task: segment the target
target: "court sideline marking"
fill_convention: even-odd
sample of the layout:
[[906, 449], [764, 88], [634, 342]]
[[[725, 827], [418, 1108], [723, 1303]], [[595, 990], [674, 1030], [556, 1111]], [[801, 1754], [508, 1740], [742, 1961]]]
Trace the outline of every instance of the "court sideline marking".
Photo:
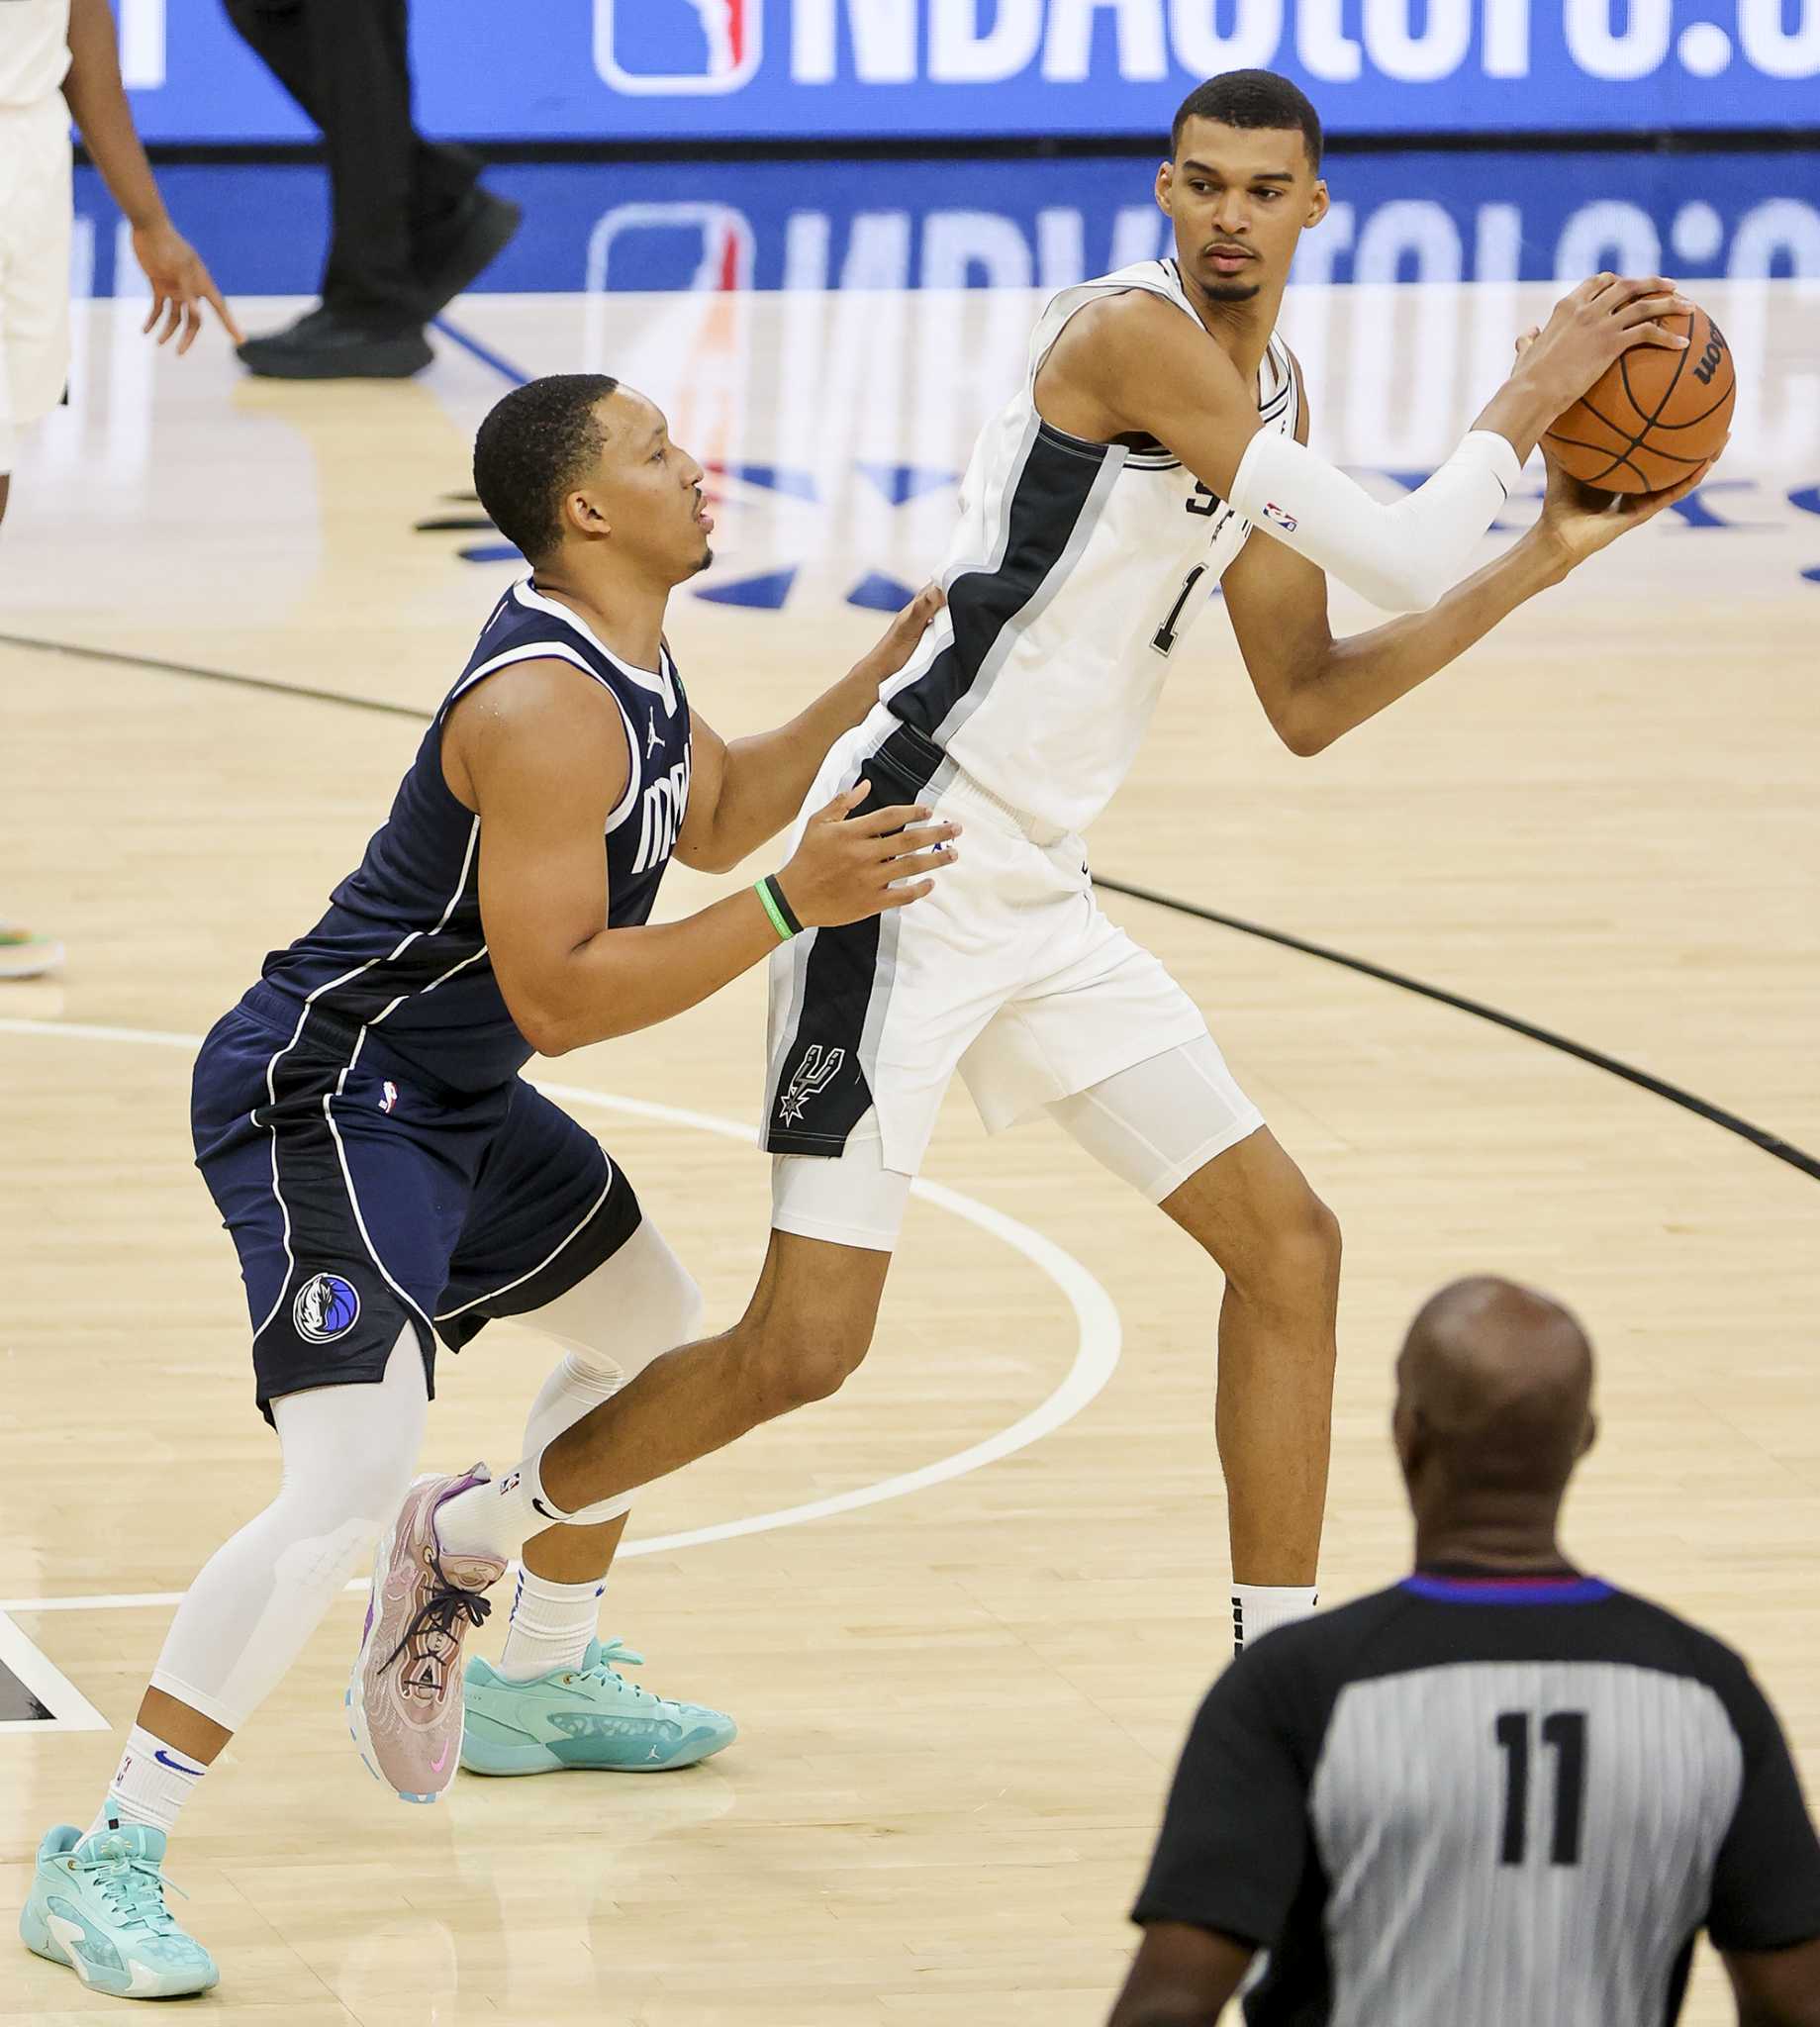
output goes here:
[[[666, 1553], [814, 1521], [885, 1501], [968, 1475], [1035, 1443], [1079, 1414], [1109, 1382], [1121, 1356], [1122, 1332], [1116, 1305], [1102, 1285], [1073, 1256], [1036, 1230], [947, 1187], [918, 1178], [911, 1183], [911, 1194], [966, 1220], [1018, 1252], [1058, 1287], [1069, 1303], [1077, 1325], [1077, 1349], [1068, 1373], [1046, 1399], [1016, 1421], [959, 1452], [936, 1462], [826, 1497], [683, 1532], [625, 1541], [620, 1558]], [[538, 1079], [536, 1088], [563, 1102], [695, 1129], [752, 1145], [752, 1126], [713, 1114]], [[0, 1017], [0, 1034], [180, 1049], [193, 1053], [202, 1037], [159, 1030]], [[183, 1592], [0, 1599], [0, 1639], [9, 1612], [121, 1609], [176, 1605]], [[363, 1592], [366, 1580], [355, 1580], [346, 1589]]]
[[8, 1676], [48, 1716], [0, 1719], [0, 1734], [28, 1734], [39, 1736], [54, 1732], [111, 1730], [108, 1720], [7, 1615], [6, 1609], [0, 1607], [0, 1675]]
[[[1096, 887], [1297, 952], [1397, 988], [1496, 1025], [1603, 1071], [1710, 1122], [1811, 1178], [1820, 1180], [1820, 1157], [1727, 1110], [1614, 1056], [1481, 1002], [1352, 954], [1138, 885], [1096, 873]], [[218, 683], [428, 723], [429, 715], [411, 706], [116, 650], [0, 632], [0, 644]]]

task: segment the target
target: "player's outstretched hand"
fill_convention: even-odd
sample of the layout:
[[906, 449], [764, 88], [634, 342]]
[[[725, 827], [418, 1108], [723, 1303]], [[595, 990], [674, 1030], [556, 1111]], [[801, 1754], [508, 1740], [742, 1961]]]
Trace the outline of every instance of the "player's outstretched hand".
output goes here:
[[1626, 278], [1602, 271], [1560, 299], [1549, 319], [1526, 345], [1520, 342], [1518, 371], [1547, 392], [1553, 405], [1549, 412], [1557, 415], [1584, 395], [1623, 352], [1641, 343], [1684, 350], [1688, 338], [1670, 330], [1662, 320], [1692, 308], [1674, 283], [1659, 276]]
[[945, 595], [938, 584], [931, 583], [924, 586], [911, 601], [895, 616], [883, 636], [861, 661], [870, 682], [882, 683], [905, 666], [929, 624], [945, 604]]
[[[1594, 553], [1687, 496], [1699, 486], [1724, 448], [1723, 444], [1707, 462], [1672, 487], [1651, 493], [1616, 494], [1586, 485], [1569, 474], [1558, 461], [1547, 438], [1541, 443], [1547, 474], [1547, 490], [1538, 529], [1558, 547], [1564, 574]], [[1542, 334], [1534, 326], [1515, 340], [1519, 359], [1535, 345]]]
[[933, 889], [932, 875], [955, 862], [960, 825], [952, 821], [929, 822], [930, 811], [924, 806], [898, 806], [852, 816], [871, 790], [864, 779], [836, 797], [809, 820], [801, 844], [777, 877], [793, 912], [806, 926], [833, 926], [863, 919], [920, 899]]
[[176, 349], [179, 356], [188, 351], [203, 327], [202, 304], [211, 305], [235, 343], [242, 343], [244, 335], [198, 253], [166, 219], [156, 224], [133, 231], [134, 251], [151, 286], [152, 303], [143, 330], [147, 335], [163, 320], [156, 341], [161, 346], [181, 331]]

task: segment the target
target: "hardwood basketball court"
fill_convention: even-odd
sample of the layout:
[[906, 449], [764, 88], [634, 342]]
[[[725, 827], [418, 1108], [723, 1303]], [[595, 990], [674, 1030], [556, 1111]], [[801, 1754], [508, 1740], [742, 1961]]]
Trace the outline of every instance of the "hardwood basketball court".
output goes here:
[[[971, 435], [1014, 374], [1037, 299], [1017, 290], [932, 293], [487, 297], [457, 305], [431, 371], [409, 386], [286, 387], [247, 382], [214, 336], [181, 365], [141, 347], [131, 301], [84, 305], [77, 395], [21, 472], [0, 549], [0, 908], [66, 938], [62, 980], [2, 989], [0, 1605], [0, 1910], [17, 1906], [42, 1830], [93, 1809], [178, 1594], [211, 1549], [271, 1495], [276, 1449], [255, 1412], [234, 1256], [189, 1162], [186, 1080], [197, 1038], [350, 867], [511, 566], [459, 527], [472, 429], [515, 370], [613, 369], [666, 406], [678, 440], [720, 464], [717, 571], [674, 607], [671, 639], [696, 702], [727, 733], [777, 722], [884, 625], [846, 600], [871, 577], [914, 584], [940, 546]], [[1107, 902], [1199, 1000], [1235, 1070], [1346, 1227], [1341, 1368], [1324, 1592], [1336, 1601], [1402, 1572], [1407, 1531], [1386, 1433], [1389, 1361], [1407, 1314], [1439, 1281], [1484, 1267], [1537, 1282], [1581, 1308], [1600, 1350], [1603, 1434], [1574, 1503], [1570, 1544], [1586, 1564], [1703, 1620], [1749, 1654], [1820, 1784], [1820, 1415], [1815, 1391], [1818, 864], [1820, 302], [1812, 283], [1700, 284], [1738, 353], [1742, 394], [1722, 487], [1593, 562], [1415, 697], [1311, 762], [1275, 745], [1217, 611], [1187, 645], [1138, 771], [1094, 836], [1095, 871], [1429, 982], [1682, 1087], [1694, 1110], [1543, 1042], [1365, 973], [1146, 901]], [[1210, 1437], [1216, 1275], [1183, 1237], [1044, 1124], [989, 1142], [957, 1088], [932, 1148], [869, 1363], [840, 1396], [649, 1492], [608, 1599], [652, 1684], [732, 1710], [743, 1736], [721, 1759], [662, 1780], [461, 1781], [435, 1811], [401, 1809], [359, 1767], [339, 1704], [361, 1603], [351, 1593], [187, 1812], [168, 1867], [225, 1978], [200, 2010], [248, 2027], [597, 2021], [650, 2027], [1099, 2023], [1131, 1946], [1124, 1919], [1186, 1721], [1228, 1646], [1222, 1497]], [[751, 1142], [764, 1020], [756, 974], [679, 1022], [543, 1067], [599, 1129], [726, 1322], [748, 1292], [766, 1234], [768, 1172]], [[1308, 374], [1315, 444], [1384, 485], [1440, 461], [1551, 290], [1528, 286], [1297, 289], [1287, 322]], [[546, 1354], [500, 1324], [442, 1371], [428, 1456], [440, 1468], [511, 1458]], [[118, 2022], [64, 1973], [0, 1950], [0, 2019]], [[781, 609], [711, 599], [791, 572]], [[1707, 1958], [1686, 2017], [1731, 2018]], [[717, 886], [677, 868], [663, 909], [695, 909]], [[1716, 1110], [1793, 1144], [1780, 1154], [1739, 1135]], [[241, 303], [250, 330], [288, 306]]]

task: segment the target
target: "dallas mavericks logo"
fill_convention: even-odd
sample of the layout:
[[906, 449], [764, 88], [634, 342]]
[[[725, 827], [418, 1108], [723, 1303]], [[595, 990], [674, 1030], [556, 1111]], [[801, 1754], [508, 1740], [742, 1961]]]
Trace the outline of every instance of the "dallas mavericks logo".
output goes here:
[[789, 1127], [799, 1123], [810, 1101], [825, 1089], [838, 1074], [844, 1062], [845, 1048], [836, 1047], [824, 1052], [820, 1044], [811, 1045], [779, 1102], [780, 1122]]
[[730, 92], [744, 86], [756, 72], [761, 56], [763, 0], [595, 0], [595, 52], [597, 69], [605, 81], [622, 92], [665, 95]]
[[357, 1321], [360, 1311], [359, 1298], [353, 1286], [340, 1276], [329, 1273], [317, 1273], [300, 1288], [293, 1303], [293, 1319], [298, 1335], [308, 1343], [327, 1343], [343, 1334]]

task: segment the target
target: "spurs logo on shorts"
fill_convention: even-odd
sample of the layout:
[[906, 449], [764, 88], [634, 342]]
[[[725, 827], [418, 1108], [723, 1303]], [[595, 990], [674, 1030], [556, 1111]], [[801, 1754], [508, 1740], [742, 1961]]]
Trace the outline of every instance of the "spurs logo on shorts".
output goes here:
[[811, 1046], [779, 1101], [779, 1114], [781, 1123], [794, 1126], [799, 1123], [810, 1101], [826, 1088], [838, 1074], [845, 1060], [845, 1049], [837, 1047], [824, 1051], [819, 1043]]
[[329, 1342], [342, 1335], [354, 1325], [360, 1313], [359, 1295], [350, 1283], [337, 1274], [318, 1273], [305, 1282], [298, 1292], [292, 1306], [293, 1321], [299, 1336], [308, 1342], [320, 1344]]

